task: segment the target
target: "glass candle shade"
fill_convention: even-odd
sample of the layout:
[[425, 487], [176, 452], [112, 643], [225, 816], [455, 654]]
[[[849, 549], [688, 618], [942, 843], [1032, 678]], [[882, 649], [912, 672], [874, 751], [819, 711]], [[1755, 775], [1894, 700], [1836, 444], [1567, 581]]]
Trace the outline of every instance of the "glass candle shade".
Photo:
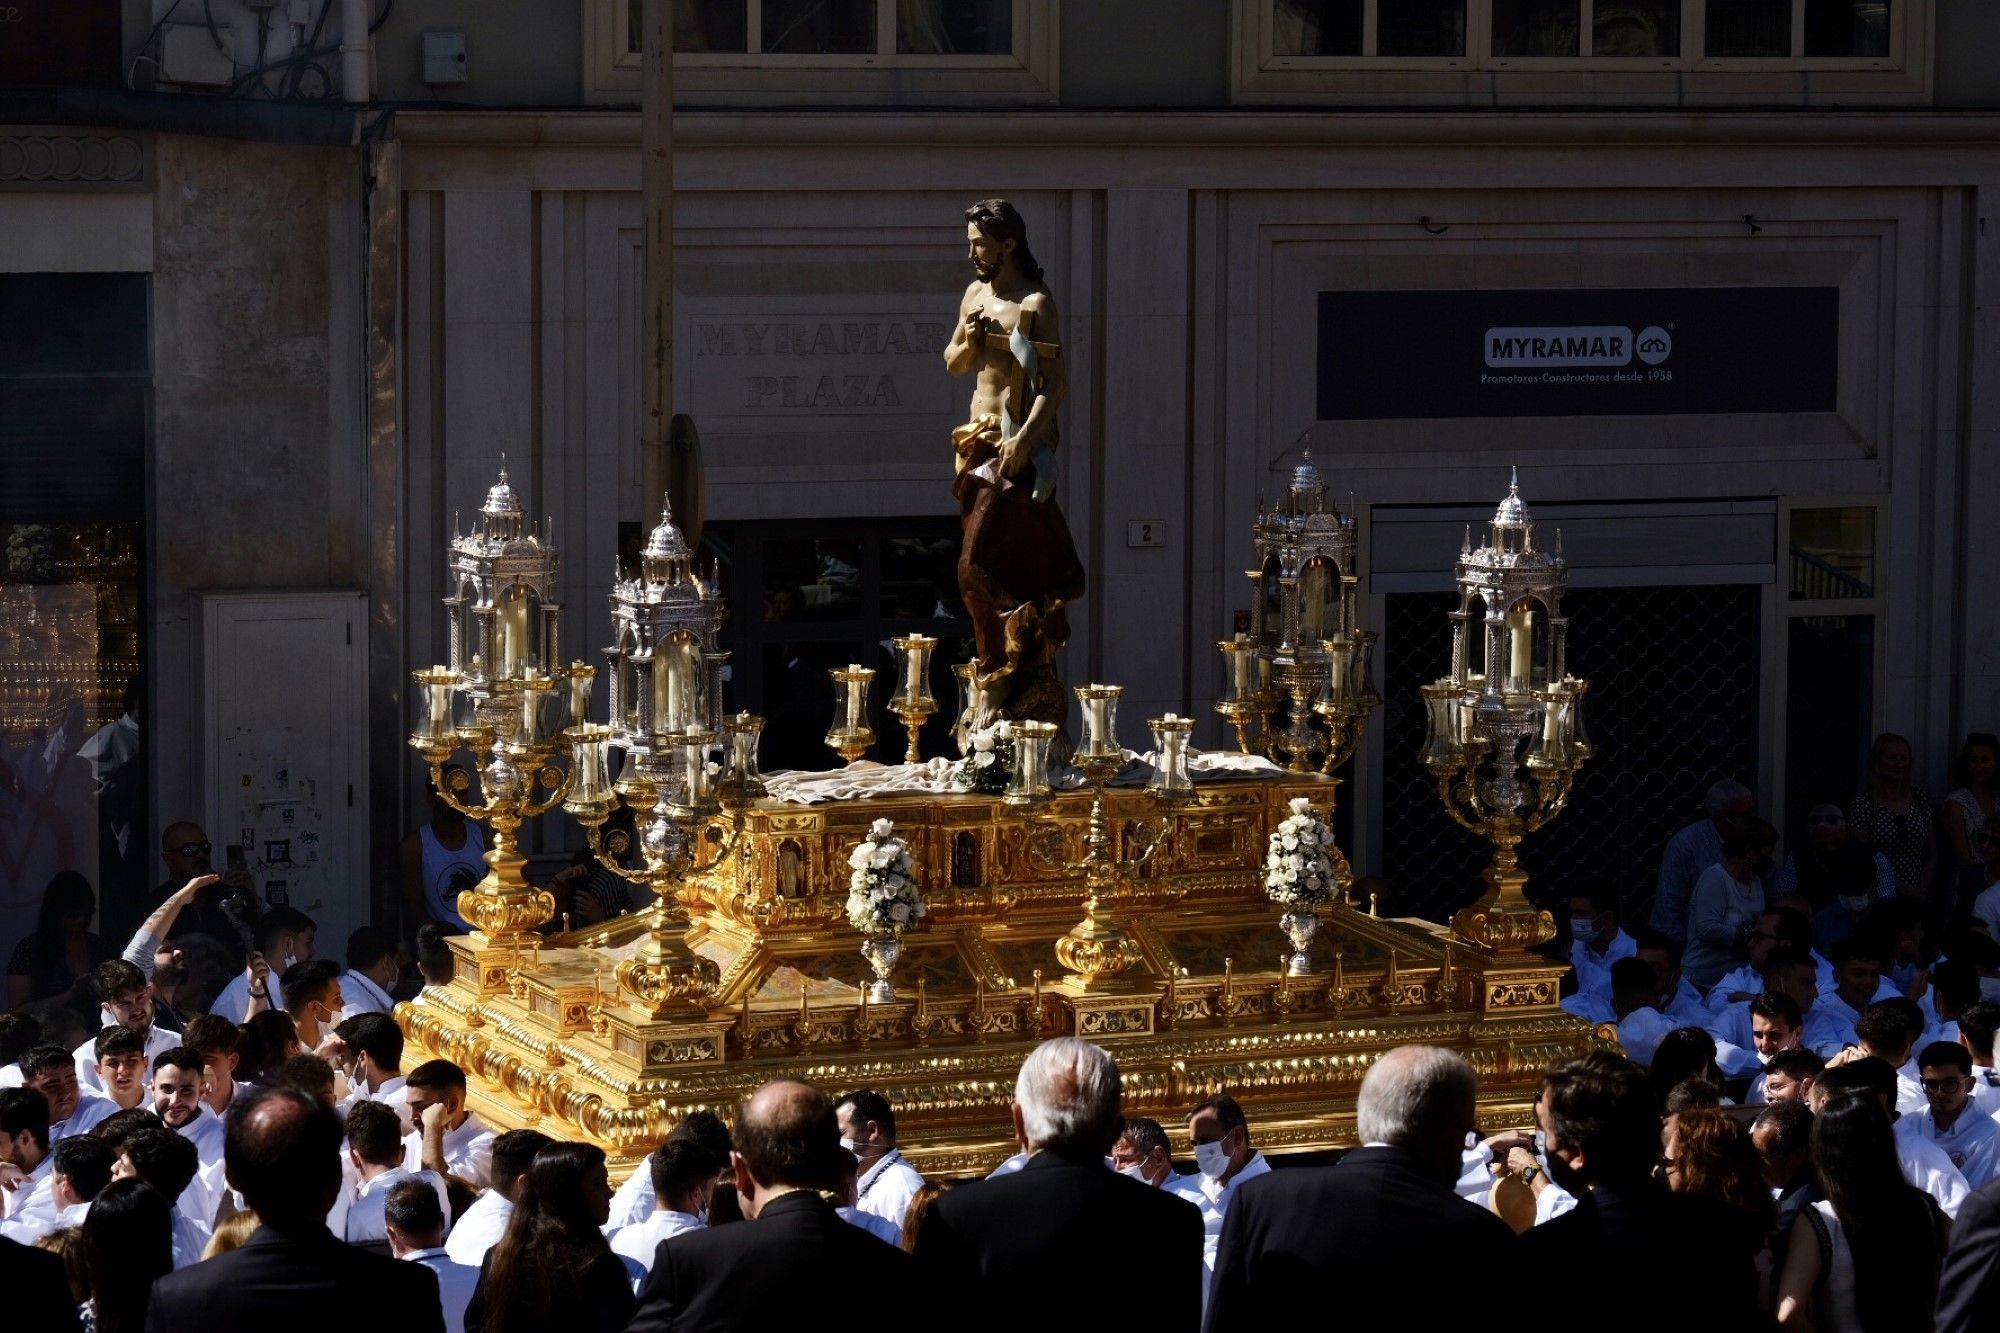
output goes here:
[[1224, 657], [1227, 667], [1228, 693], [1223, 702], [1233, 704], [1247, 704], [1252, 702], [1256, 693], [1256, 642], [1247, 636], [1239, 634], [1234, 639], [1218, 641], [1217, 647]]
[[532, 596], [526, 587], [517, 584], [507, 588], [494, 607], [493, 636], [494, 679], [499, 680], [519, 678], [523, 670], [534, 663], [533, 646], [530, 641]]
[[698, 650], [692, 639], [677, 634], [655, 649], [652, 666], [653, 709], [652, 730], [657, 733], [683, 733], [701, 724], [697, 701], [700, 694], [700, 671]]
[[426, 671], [413, 672], [413, 679], [423, 690], [424, 712], [414, 738], [420, 743], [429, 745], [452, 744], [455, 740], [455, 732], [452, 695], [458, 679], [457, 674], [444, 665], [437, 665]]
[[572, 784], [564, 803], [564, 808], [580, 818], [601, 806], [608, 806], [614, 799], [609, 770], [609, 749], [612, 742], [611, 728], [602, 725], [580, 724], [571, 729], [572, 743]]
[[1010, 805], [1034, 805], [1047, 799], [1050, 795], [1047, 772], [1049, 751], [1058, 730], [1054, 723], [1022, 721], [1012, 725], [1016, 751], [1015, 767], [1002, 801]]
[[1329, 671], [1323, 701], [1336, 711], [1343, 710], [1352, 702], [1352, 665], [1358, 645], [1354, 639], [1344, 634], [1321, 641], [1321, 646], [1327, 655]]
[[574, 727], [588, 722], [589, 704], [597, 668], [580, 660], [571, 661], [567, 671], [569, 690], [569, 723]]
[[893, 638], [892, 643], [899, 656], [899, 670], [895, 699], [900, 704], [914, 706], [935, 706], [935, 701], [929, 687], [929, 667], [931, 654], [938, 644], [936, 638], [922, 635]]
[[836, 728], [857, 733], [865, 728], [867, 692], [875, 673], [874, 669], [852, 663], [844, 668], [829, 669], [829, 674], [843, 692]]
[[718, 808], [708, 767], [708, 749], [714, 737], [709, 733], [695, 730], [680, 740], [681, 766], [679, 797], [675, 804], [677, 814], [697, 817], [713, 813]]
[[1116, 736], [1116, 709], [1123, 690], [1123, 686], [1091, 684], [1076, 687], [1075, 692], [1082, 710], [1084, 725], [1084, 741], [1077, 754], [1085, 758], [1123, 757]]
[[1420, 688], [1427, 712], [1427, 739], [1421, 757], [1426, 764], [1450, 763], [1457, 760], [1463, 738], [1462, 699], [1459, 689], [1447, 679]]
[[763, 717], [746, 712], [740, 712], [725, 719], [723, 726], [726, 743], [726, 751], [723, 781], [726, 788], [735, 793], [745, 795], [761, 794], [764, 788], [758, 766], [758, 750], [765, 721]]
[[1169, 713], [1162, 717], [1149, 720], [1148, 725], [1153, 735], [1155, 759], [1153, 774], [1147, 785], [1147, 790], [1162, 799], [1184, 799], [1193, 795], [1193, 785], [1188, 766], [1188, 749], [1194, 720]]

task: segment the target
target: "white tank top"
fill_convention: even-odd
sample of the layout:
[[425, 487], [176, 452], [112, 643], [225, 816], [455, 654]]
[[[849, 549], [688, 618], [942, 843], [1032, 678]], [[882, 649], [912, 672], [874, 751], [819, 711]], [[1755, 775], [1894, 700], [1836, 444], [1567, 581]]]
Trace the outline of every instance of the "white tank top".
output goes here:
[[435, 921], [465, 930], [472, 928], [457, 912], [456, 903], [460, 893], [475, 886], [486, 875], [487, 867], [482, 858], [485, 847], [481, 827], [469, 819], [465, 824], [466, 835], [463, 847], [456, 851], [442, 847], [428, 822], [421, 829], [422, 864], [421, 873], [427, 907]]

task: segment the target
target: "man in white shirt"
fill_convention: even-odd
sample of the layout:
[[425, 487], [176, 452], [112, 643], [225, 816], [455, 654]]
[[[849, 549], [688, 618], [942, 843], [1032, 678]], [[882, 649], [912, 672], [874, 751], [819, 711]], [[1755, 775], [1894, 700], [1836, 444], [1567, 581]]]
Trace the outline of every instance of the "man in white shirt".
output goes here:
[[1702, 873], [1722, 860], [1722, 838], [1719, 826], [1733, 815], [1749, 816], [1755, 814], [1755, 795], [1740, 782], [1725, 779], [1712, 785], [1705, 798], [1706, 817], [1676, 831], [1665, 848], [1660, 867], [1650, 925], [1675, 942], [1684, 943], [1687, 936], [1689, 907], [1694, 885]]
[[1622, 929], [1619, 920], [1617, 894], [1611, 888], [1601, 888], [1570, 896], [1569, 915], [1572, 944], [1570, 958], [1575, 971], [1578, 992], [1609, 992], [1611, 967], [1622, 958], [1633, 956], [1637, 941]]
[[284, 1002], [279, 989], [270, 984], [272, 977], [281, 978], [293, 965], [313, 958], [317, 925], [308, 917], [290, 906], [274, 906], [266, 909], [255, 925], [253, 939], [255, 955], [267, 961], [268, 967], [263, 976], [265, 991], [262, 995], [253, 994], [250, 971], [234, 977], [210, 1006], [209, 1012], [239, 1025], [246, 1021], [253, 1009], [252, 999], [276, 1008], [284, 1008]]
[[1957, 1041], [1969, 1051], [1972, 1063], [1973, 1099], [1982, 1114], [2000, 1116], [2000, 1074], [1996, 1074], [1993, 1062], [1995, 1033], [2000, 1030], [2000, 1005], [1983, 1001], [1968, 1008], [1959, 1016]]
[[897, 1150], [894, 1114], [889, 1102], [876, 1092], [864, 1089], [847, 1094], [836, 1103], [835, 1110], [843, 1147], [856, 1156], [859, 1166], [856, 1207], [900, 1227], [911, 1201], [924, 1182], [922, 1175], [907, 1164]]
[[351, 1093], [336, 1107], [343, 1115], [354, 1105], [363, 1100], [381, 1103], [396, 1112], [406, 1135], [412, 1131], [405, 1078], [399, 1069], [405, 1043], [403, 1032], [386, 1013], [366, 1012], [345, 1019], [334, 1029], [340, 1043], [336, 1061], [347, 1078]]
[[[1814, 1046], [1816, 1038], [1842, 1035], [1839, 1021], [1814, 1014], [1819, 994], [1815, 964], [1808, 956], [1785, 945], [1771, 950], [1764, 960], [1761, 993], [1788, 996], [1802, 1016], [1802, 1027], [1796, 1044]], [[1747, 1049], [1755, 1046], [1748, 1000], [1730, 1003], [1713, 1012], [1707, 1028], [1717, 1040]]]
[[83, 1134], [53, 1145], [46, 1161], [46, 1171], [28, 1198], [13, 1205], [6, 1220], [0, 1223], [0, 1234], [25, 1245], [61, 1227], [80, 1224], [89, 1204], [111, 1179], [114, 1156], [109, 1146], [95, 1136]]
[[1806, 1100], [1816, 1115], [1835, 1097], [1853, 1095], [1873, 1096], [1896, 1126], [1895, 1145], [1904, 1176], [1910, 1184], [1931, 1195], [1948, 1217], [1955, 1217], [1970, 1192], [1962, 1174], [1938, 1146], [1921, 1134], [1908, 1131], [1894, 1109], [1894, 1070], [1874, 1057], [1862, 1057], [1826, 1069], [1814, 1082]]
[[1971, 1058], [1964, 1048], [1955, 1042], [1935, 1042], [1926, 1047], [1916, 1059], [1921, 1072], [1920, 1086], [1929, 1103], [1923, 1110], [1898, 1120], [1898, 1129], [1925, 1137], [1941, 1149], [1963, 1175], [1969, 1188], [1976, 1191], [2000, 1173], [2000, 1125], [1991, 1116], [1980, 1113], [1972, 1102]]
[[1191, 1112], [1188, 1123], [1197, 1165], [1202, 1178], [1186, 1197], [1201, 1208], [1204, 1224], [1204, 1294], [1208, 1278], [1212, 1276], [1224, 1219], [1235, 1190], [1242, 1182], [1268, 1173], [1271, 1168], [1265, 1158], [1252, 1147], [1246, 1116], [1233, 1098], [1224, 1093], [1200, 1104]]
[[350, 1018], [365, 1013], [392, 1015], [396, 1004], [391, 993], [401, 979], [395, 939], [386, 931], [374, 926], [361, 926], [349, 936], [346, 951], [346, 969], [340, 978], [346, 1016]]
[[1822, 1056], [1830, 1059], [1844, 1047], [1855, 1042], [1855, 1025], [1870, 1005], [1876, 1002], [1881, 985], [1882, 958], [1880, 948], [1862, 937], [1855, 937], [1832, 949], [1835, 989], [1821, 994], [1812, 1011], [1818, 1023], [1808, 1022], [1818, 1035], [1807, 1042]]
[[48, 1100], [28, 1088], [0, 1088], [0, 1219], [6, 1219], [29, 1200], [50, 1174], [52, 1166], [48, 1136]]
[[1765, 976], [1768, 959], [1778, 949], [1794, 950], [1803, 956], [1811, 947], [1810, 924], [1802, 914], [1789, 907], [1774, 907], [1766, 910], [1754, 920], [1746, 937], [1748, 961], [1726, 972], [1705, 998], [1704, 1004], [1712, 1013], [1719, 1013], [1732, 1004], [1743, 1002], [1769, 989]]
[[1783, 1051], [1799, 1048], [1803, 1020], [1798, 1005], [1790, 996], [1780, 993], [1759, 994], [1746, 1004], [1751, 1030], [1751, 1046], [1761, 1064], [1745, 1096], [1745, 1105], [1761, 1104], [1766, 1100], [1765, 1089], [1769, 1061]]
[[1169, 1141], [1162, 1126], [1155, 1120], [1142, 1117], [1126, 1117], [1111, 1155], [1114, 1168], [1155, 1187], [1182, 1194], [1197, 1190], [1201, 1179], [1199, 1175], [1182, 1175], [1175, 1170], [1171, 1158]]
[[500, 1240], [512, 1215], [514, 1200], [536, 1153], [554, 1140], [539, 1131], [524, 1129], [503, 1132], [493, 1140], [489, 1163], [493, 1186], [477, 1197], [451, 1229], [445, 1246], [450, 1261], [478, 1270], [488, 1251]]
[[610, 1237], [611, 1250], [650, 1271], [660, 1243], [673, 1236], [702, 1228], [721, 1166], [706, 1148], [691, 1138], [669, 1139], [651, 1154], [643, 1167], [653, 1182], [656, 1210], [643, 1221], [619, 1228]]
[[[158, 1054], [180, 1043], [177, 1034], [154, 1027], [155, 1001], [143, 972], [122, 958], [99, 964], [92, 973], [93, 983], [101, 999], [102, 1028], [123, 1027], [139, 1037], [138, 1085], [142, 1099], [145, 1073]], [[78, 1079], [85, 1091], [104, 1093], [106, 1088], [98, 1067], [100, 1033], [77, 1047], [74, 1053]], [[137, 1105], [136, 1099], [126, 1105]]]
[[[718, 1162], [717, 1184], [734, 1190], [734, 1176], [731, 1164], [732, 1144], [728, 1125], [712, 1112], [697, 1110], [685, 1115], [668, 1135], [668, 1141], [690, 1138], [706, 1149], [711, 1157]], [[614, 1196], [610, 1215], [603, 1232], [608, 1237], [622, 1227], [645, 1221], [653, 1214], [657, 1202], [650, 1171], [643, 1161], [619, 1187]]]
[[1773, 1105], [1791, 1101], [1807, 1101], [1818, 1078], [1826, 1067], [1826, 1062], [1815, 1052], [1803, 1046], [1777, 1052], [1768, 1059], [1760, 1076], [1762, 1097], [1765, 1102]]
[[419, 1180], [431, 1187], [448, 1217], [450, 1200], [443, 1179], [430, 1171], [411, 1172], [405, 1165], [399, 1122], [390, 1107], [365, 1100], [349, 1110], [344, 1121], [348, 1156], [355, 1184], [345, 1202], [343, 1225], [336, 1233], [352, 1244], [386, 1243], [388, 1237], [385, 1218], [385, 1203], [390, 1190], [405, 1180]]
[[403, 1180], [386, 1192], [384, 1203], [385, 1228], [392, 1255], [397, 1259], [423, 1264], [437, 1276], [445, 1333], [463, 1333], [464, 1313], [479, 1277], [479, 1269], [452, 1261], [442, 1244], [446, 1229], [446, 1219], [433, 1191], [417, 1180]]
[[[1919, 1085], [1914, 1069], [1908, 1067], [1918, 1032], [1908, 1001], [1900, 998], [1871, 1004], [1856, 1024], [1856, 1049], [1862, 1054], [1881, 1060], [1894, 1071], [1895, 1085], [1893, 1109], [1904, 1116], [1924, 1110], [1927, 1100]], [[1834, 1065], [1852, 1057], [1852, 1051], [1828, 1061]]]
[[203, 1225], [212, 1225], [226, 1187], [223, 1168], [224, 1122], [200, 1100], [205, 1065], [199, 1053], [181, 1046], [163, 1054], [156, 1060], [151, 1088], [151, 1108], [162, 1122], [195, 1145], [198, 1162], [197, 1174], [176, 1206]]
[[464, 1071], [448, 1060], [436, 1059], [417, 1066], [406, 1076], [405, 1091], [412, 1122], [416, 1127], [405, 1140], [406, 1166], [412, 1173], [424, 1169], [458, 1178], [473, 1189], [485, 1189], [491, 1185], [490, 1162], [495, 1133], [465, 1106], [467, 1087]]
[[87, 1132], [120, 1108], [108, 1098], [85, 1092], [80, 1088], [73, 1054], [58, 1046], [46, 1044], [28, 1051], [20, 1061], [26, 1087], [41, 1092], [49, 1104], [49, 1138], [52, 1146], [71, 1136]]
[[[111, 1174], [113, 1179], [140, 1178], [170, 1200], [183, 1201], [199, 1172], [198, 1153], [191, 1142], [164, 1126], [137, 1129], [126, 1136], [118, 1147]], [[200, 1261], [211, 1230], [203, 1221], [190, 1216], [178, 1202], [172, 1213], [172, 1239], [173, 1261], [176, 1271]]]

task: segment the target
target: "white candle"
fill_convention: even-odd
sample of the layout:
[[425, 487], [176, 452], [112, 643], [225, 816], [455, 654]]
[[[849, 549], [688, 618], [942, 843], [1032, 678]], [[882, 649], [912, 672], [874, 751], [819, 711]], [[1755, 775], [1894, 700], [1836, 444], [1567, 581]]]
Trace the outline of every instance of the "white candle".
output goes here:
[[537, 739], [538, 703], [542, 695], [534, 689], [524, 689], [522, 693], [521, 732], [521, 740], [525, 743], [532, 743]]
[[1552, 690], [1544, 708], [1543, 740], [1544, 746], [1553, 746], [1557, 741], [1559, 734], [1559, 724], [1561, 716], [1561, 696]]
[[1506, 619], [1510, 644], [1509, 677], [1511, 688], [1524, 691], [1532, 682], [1533, 638], [1532, 612], [1527, 609], [1507, 612]]
[[517, 588], [503, 595], [495, 617], [495, 633], [497, 640], [495, 655], [500, 680], [515, 678], [529, 659], [528, 624], [528, 599]]
[[589, 697], [591, 692], [592, 678], [580, 672], [573, 672], [570, 677], [570, 719], [573, 724], [581, 724], [587, 721]]
[[[450, 685], [434, 683], [428, 685], [431, 735], [442, 736], [449, 728], [449, 707]], [[441, 676], [446, 668], [439, 666], [432, 669]]]
[[[864, 709], [866, 680], [857, 678], [846, 681], [847, 693], [845, 712], [847, 728], [852, 731], [860, 729]], [[857, 673], [863, 669], [858, 665], [850, 663], [847, 671]]]
[[655, 730], [667, 732], [679, 732], [685, 729], [685, 664], [677, 644], [669, 644], [662, 655], [656, 653], [654, 668], [655, 678]]

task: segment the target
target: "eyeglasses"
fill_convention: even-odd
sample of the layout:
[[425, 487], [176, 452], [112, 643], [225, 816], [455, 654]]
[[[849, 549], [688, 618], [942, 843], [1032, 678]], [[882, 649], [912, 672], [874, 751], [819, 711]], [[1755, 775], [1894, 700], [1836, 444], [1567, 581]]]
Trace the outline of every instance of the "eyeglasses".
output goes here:
[[173, 849], [178, 855], [186, 857], [200, 856], [209, 854], [212, 849], [211, 843], [204, 841], [197, 843], [184, 843]]
[[1948, 1092], [1957, 1090], [1963, 1082], [1959, 1076], [1943, 1079], [1921, 1079], [1918, 1084], [1925, 1093]]

